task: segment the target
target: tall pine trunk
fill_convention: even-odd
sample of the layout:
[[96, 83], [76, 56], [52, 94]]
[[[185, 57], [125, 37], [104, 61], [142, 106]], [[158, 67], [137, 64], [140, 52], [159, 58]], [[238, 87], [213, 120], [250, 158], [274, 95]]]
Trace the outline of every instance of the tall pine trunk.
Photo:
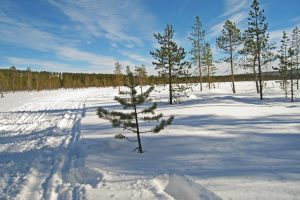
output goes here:
[[172, 72], [170, 64], [170, 58], [169, 60], [169, 104], [172, 104], [173, 103], [172, 96]]
[[299, 64], [299, 57], [297, 54], [297, 69], [296, 67], [297, 71], [296, 70], [297, 78], [297, 83], [296, 81], [297, 86], [297, 90], [299, 90], [299, 66], [298, 68]]
[[210, 72], [210, 68], [211, 67], [207, 66], [208, 70], [208, 83], [209, 91], [211, 89], [211, 85]]
[[254, 57], [253, 68], [253, 72], [255, 80], [256, 88], [257, 95], [259, 93], [259, 89], [258, 78], [257, 76], [255, 62], [256, 64], [256, 57]]
[[231, 70], [231, 74], [232, 88], [233, 93], [236, 93], [235, 86], [234, 74], [233, 65], [233, 57], [232, 52], [231, 50], [230, 58]]
[[291, 102], [294, 102], [294, 95], [293, 80], [293, 66], [291, 63], [290, 66], [291, 64], [290, 69], [290, 73], [291, 87]]
[[203, 90], [202, 84], [203, 80], [202, 82], [202, 77], [201, 62], [201, 57], [199, 56], [201, 56], [200, 52], [200, 48], [199, 46], [199, 50], [198, 63], [199, 75], [200, 89], [201, 93]]

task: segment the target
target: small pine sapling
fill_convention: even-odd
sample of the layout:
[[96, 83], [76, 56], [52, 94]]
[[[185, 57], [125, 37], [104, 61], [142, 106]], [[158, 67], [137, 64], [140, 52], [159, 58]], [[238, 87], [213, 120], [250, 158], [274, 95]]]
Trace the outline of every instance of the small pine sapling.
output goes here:
[[[132, 73], [128, 67], [127, 71], [128, 83], [126, 86], [130, 90], [126, 91], [120, 91], [120, 95], [126, 95], [127, 97], [116, 96], [115, 99], [117, 101], [124, 107], [125, 112], [113, 111], [109, 111], [100, 106], [97, 110], [97, 114], [99, 118], [102, 118], [110, 121], [113, 127], [119, 127], [137, 134], [137, 140], [132, 140], [122, 134], [115, 135], [115, 138], [120, 139], [126, 139], [133, 142], [138, 142], [138, 147], [134, 149], [139, 153], [143, 153], [143, 150], [141, 142], [141, 133], [157, 133], [164, 129], [166, 126], [170, 125], [175, 117], [171, 116], [167, 119], [162, 119], [163, 115], [162, 113], [159, 114], [155, 114], [155, 109], [157, 109], [157, 104], [155, 101], [150, 107], [141, 107], [145, 102], [149, 102], [149, 95], [154, 89], [153, 85], [146, 91], [144, 93], [138, 94], [135, 88], [139, 85], [135, 83], [134, 77]], [[140, 124], [143, 122], [151, 122], [154, 121], [159, 122], [156, 126], [149, 130], [144, 131], [140, 130]]]

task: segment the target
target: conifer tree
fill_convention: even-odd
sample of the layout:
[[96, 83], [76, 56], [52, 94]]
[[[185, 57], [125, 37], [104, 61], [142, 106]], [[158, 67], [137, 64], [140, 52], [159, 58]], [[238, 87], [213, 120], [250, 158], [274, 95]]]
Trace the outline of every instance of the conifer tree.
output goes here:
[[201, 93], [203, 89], [202, 86], [202, 81], [203, 83], [202, 76], [202, 68], [201, 70], [202, 65], [201, 63], [202, 57], [203, 41], [204, 43], [205, 32], [202, 27], [202, 24], [199, 16], [196, 16], [194, 26], [192, 26], [193, 32], [191, 32], [189, 38], [192, 44], [192, 49], [190, 53], [192, 56], [191, 60], [194, 65], [197, 66], [198, 69], [196, 70], [198, 73], [200, 89]]
[[255, 47], [255, 52], [257, 56], [258, 73], [259, 83], [260, 99], [263, 100], [263, 96], [262, 71], [263, 59], [263, 53], [269, 51], [267, 50], [271, 48], [271, 45], [268, 45], [268, 39], [269, 37], [267, 33], [268, 29], [268, 23], [265, 22], [266, 18], [264, 15], [264, 10], [260, 9], [259, 1], [257, 0], [253, 0], [253, 2], [251, 6], [251, 9], [249, 13], [248, 24], [247, 34], [253, 39]]
[[285, 31], [284, 30], [283, 35], [281, 42], [281, 46], [280, 48], [278, 57], [280, 61], [279, 66], [279, 68], [273, 68], [278, 70], [281, 78], [280, 82], [280, 86], [283, 90], [285, 94], [286, 99], [288, 95], [288, 47], [289, 39]]
[[209, 43], [206, 43], [203, 50], [203, 64], [205, 68], [208, 85], [208, 87], [210, 90], [213, 83], [212, 76], [215, 74], [216, 68], [213, 64], [213, 57], [211, 48]]
[[144, 65], [139, 66], [141, 67], [137, 66], [135, 68], [135, 75], [137, 76], [141, 91], [142, 94], [143, 92], [143, 87], [147, 80], [147, 73], [146, 69]]
[[250, 34], [248, 34], [248, 31], [245, 31], [244, 35], [243, 33], [243, 49], [242, 49], [238, 52], [243, 56], [242, 60], [244, 67], [244, 69], [250, 69], [253, 73], [254, 78], [256, 87], [256, 92], [259, 93], [259, 88], [258, 77], [256, 69], [257, 57], [254, 39], [252, 38]]
[[[180, 95], [186, 95], [187, 90], [191, 89], [190, 85], [186, 84], [179, 84], [178, 82], [185, 80], [190, 76], [189, 71], [191, 67], [190, 62], [184, 61], [186, 53], [183, 47], [179, 47], [173, 39], [174, 30], [172, 25], [167, 25], [163, 34], [158, 33], [154, 33], [154, 36], [157, 40], [160, 46], [160, 48], [150, 53], [156, 61], [151, 63], [156, 66], [155, 69], [157, 70], [160, 77], [167, 77], [168, 81], [169, 89], [169, 104], [173, 104], [173, 102], [180, 102]], [[177, 81], [175, 84], [175, 79]]]
[[294, 61], [294, 57], [295, 53], [293, 49], [291, 47], [288, 49], [287, 64], [289, 69], [290, 77], [290, 88], [291, 98], [291, 102], [294, 102], [294, 87], [293, 74], [294, 68], [295, 70], [294, 66], [296, 62]]
[[229, 56], [225, 61], [230, 62], [231, 71], [231, 75], [232, 89], [233, 93], [236, 93], [234, 75], [234, 65], [233, 63], [235, 58], [235, 54], [237, 49], [242, 43], [242, 39], [240, 30], [237, 28], [235, 23], [228, 20], [227, 20], [223, 26], [222, 35], [218, 37], [216, 43], [217, 43], [217, 47], [224, 50]]
[[291, 42], [292, 42], [291, 46], [292, 44], [292, 49], [293, 49], [296, 60], [295, 62], [296, 68], [296, 79], [297, 91], [299, 88], [299, 65], [300, 59], [299, 61], [300, 53], [300, 31], [298, 27], [295, 27], [292, 32], [292, 37]]
[[122, 84], [121, 81], [122, 71], [122, 67], [120, 63], [118, 62], [115, 63], [115, 68], [114, 72], [116, 80], [116, 85], [118, 85], [119, 91], [120, 93], [120, 85]]
[[[136, 134], [137, 138], [136, 142], [138, 143], [138, 147], [136, 149], [139, 153], [143, 153], [143, 151], [140, 134], [148, 132], [157, 133], [164, 129], [167, 126], [171, 124], [174, 118], [175, 117], [171, 116], [166, 120], [162, 119], [163, 115], [162, 113], [156, 115], [155, 110], [157, 107], [157, 103], [152, 103], [152, 105], [148, 107], [141, 107], [143, 103], [149, 101], [149, 97], [150, 93], [155, 89], [152, 85], [145, 93], [138, 94], [135, 88], [139, 85], [135, 81], [132, 73], [129, 68], [127, 68], [128, 86], [129, 91], [120, 91], [120, 94], [128, 96], [124, 97], [118, 96], [114, 99], [119, 102], [123, 107], [126, 111], [125, 112], [113, 111], [109, 111], [100, 106], [97, 110], [97, 114], [99, 117], [110, 121], [113, 127], [123, 128], [124, 130], [128, 130]], [[159, 123], [156, 126], [149, 130], [143, 131], [140, 126], [143, 121], [148, 122], [155, 121]], [[114, 137], [120, 139], [126, 139], [130, 141], [134, 141], [122, 134], [119, 134]]]

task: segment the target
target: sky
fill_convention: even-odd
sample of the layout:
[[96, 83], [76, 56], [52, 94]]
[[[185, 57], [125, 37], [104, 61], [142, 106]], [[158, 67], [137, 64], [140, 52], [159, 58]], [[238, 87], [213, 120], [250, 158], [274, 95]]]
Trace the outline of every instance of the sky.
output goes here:
[[[156, 74], [152, 64], [154, 60], [149, 53], [159, 46], [152, 33], [163, 32], [166, 24], [172, 24], [175, 31], [174, 40], [189, 53], [191, 46], [188, 37], [196, 16], [200, 16], [206, 35], [206, 41], [212, 44], [214, 57], [218, 58], [223, 56], [223, 52], [215, 47], [215, 42], [220, 33], [226, 19], [233, 20], [242, 31], [246, 29], [251, 0], [73, 0], [0, 0], [0, 68], [7, 68], [14, 65], [19, 69], [25, 69], [29, 67], [35, 71], [75, 72], [94, 73], [113, 73], [115, 62], [120, 62], [124, 68], [128, 65], [132, 68], [144, 64], [150, 74]], [[267, 19], [271, 41], [278, 42], [282, 36], [282, 31], [290, 32], [296, 25], [300, 27], [300, 0], [260, 0], [261, 6], [265, 11]], [[218, 64], [218, 73], [228, 73], [228, 66]]]

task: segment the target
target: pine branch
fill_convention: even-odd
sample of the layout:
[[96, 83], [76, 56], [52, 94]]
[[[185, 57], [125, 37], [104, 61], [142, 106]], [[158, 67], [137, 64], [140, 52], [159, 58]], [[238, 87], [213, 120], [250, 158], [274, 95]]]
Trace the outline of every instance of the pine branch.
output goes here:
[[171, 125], [172, 121], [174, 120], [174, 116], [171, 115], [167, 120], [162, 120], [160, 124], [153, 128], [152, 131], [153, 133], [157, 133], [164, 129], [166, 126]]

